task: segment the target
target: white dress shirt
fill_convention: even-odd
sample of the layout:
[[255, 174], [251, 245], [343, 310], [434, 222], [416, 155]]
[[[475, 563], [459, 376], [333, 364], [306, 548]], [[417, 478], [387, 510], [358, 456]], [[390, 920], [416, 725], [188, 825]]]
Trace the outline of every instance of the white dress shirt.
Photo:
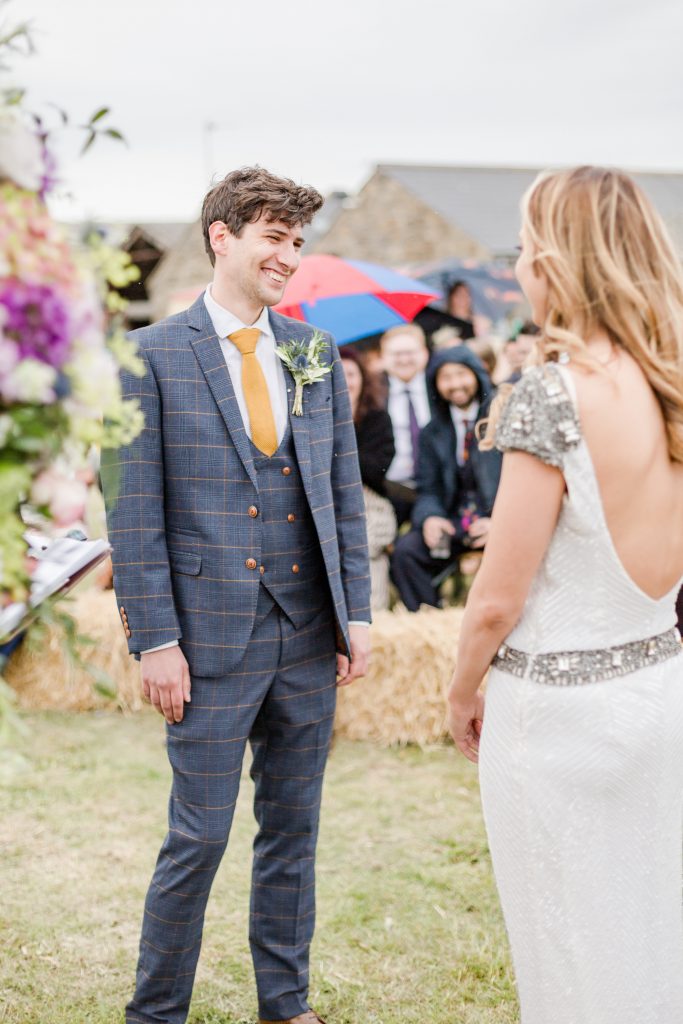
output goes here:
[[[261, 332], [255, 353], [263, 371], [268, 389], [276, 427], [278, 443], [283, 439], [288, 419], [287, 391], [283, 365], [275, 350], [275, 341], [268, 314], [268, 308], [264, 307], [258, 319], [252, 325], [246, 325], [227, 309], [218, 304], [211, 294], [210, 284], [204, 294], [204, 302], [221, 346], [245, 428], [251, 439], [251, 430], [242, 383], [242, 354], [227, 336], [244, 327], [258, 328]], [[179, 645], [177, 639], [142, 652], [150, 653]], [[350, 622], [349, 625], [370, 625], [366, 622]]]
[[414, 483], [415, 471], [408, 405], [406, 391], [409, 392], [418, 425], [421, 429], [429, 422], [431, 415], [425, 373], [421, 372], [407, 382], [393, 376], [389, 376], [389, 393], [387, 409], [392, 422], [395, 446], [395, 454], [386, 475], [387, 480], [404, 483]]
[[466, 429], [466, 424], [470, 423], [473, 427], [479, 411], [479, 402], [475, 400], [466, 408], [462, 409], [452, 404], [450, 406], [451, 418], [455, 429], [456, 437], [456, 459], [458, 466], [462, 467], [464, 464], [464, 448]]
[[204, 302], [221, 346], [245, 428], [251, 438], [251, 430], [242, 383], [242, 355], [235, 345], [229, 340], [228, 336], [238, 330], [248, 327], [258, 328], [261, 332], [255, 353], [263, 372], [268, 389], [276, 427], [278, 443], [282, 441], [287, 426], [288, 410], [286, 386], [283, 365], [275, 350], [276, 345], [268, 315], [268, 308], [264, 307], [258, 319], [252, 324], [246, 325], [227, 309], [218, 304], [211, 294], [210, 285], [204, 295]]

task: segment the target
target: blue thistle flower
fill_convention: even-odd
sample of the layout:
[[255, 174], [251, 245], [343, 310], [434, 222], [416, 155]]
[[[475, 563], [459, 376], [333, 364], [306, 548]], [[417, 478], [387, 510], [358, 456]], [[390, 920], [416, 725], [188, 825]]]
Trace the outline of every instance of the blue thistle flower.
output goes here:
[[309, 364], [308, 358], [305, 354], [301, 354], [296, 357], [295, 362], [295, 368], [298, 369], [303, 370], [307, 368]]

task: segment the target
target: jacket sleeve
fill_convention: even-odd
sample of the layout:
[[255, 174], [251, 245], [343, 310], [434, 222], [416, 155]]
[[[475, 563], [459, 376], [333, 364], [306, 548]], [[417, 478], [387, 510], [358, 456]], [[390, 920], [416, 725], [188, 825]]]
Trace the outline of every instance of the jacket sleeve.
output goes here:
[[363, 484], [380, 494], [385, 494], [385, 476], [395, 454], [395, 447], [391, 419], [385, 410], [377, 409], [368, 413], [362, 422], [357, 425], [356, 430], [361, 477]]
[[145, 364], [146, 374], [141, 378], [124, 371], [121, 376], [123, 397], [137, 399], [145, 418], [145, 426], [140, 435], [127, 446], [102, 452], [101, 478], [106, 507], [109, 538], [113, 551], [114, 586], [120, 613], [127, 631], [129, 651], [135, 654], [180, 638], [181, 634], [174, 603], [165, 533], [163, 463], [161, 424], [161, 401], [157, 383], [150, 363], [141, 347], [138, 354]]
[[444, 487], [441, 470], [440, 462], [434, 443], [434, 436], [429, 424], [421, 431], [419, 446], [419, 456], [417, 480], [417, 489], [418, 495], [414, 505], [411, 518], [412, 524], [416, 529], [421, 529], [426, 519], [431, 516], [438, 516], [449, 519], [449, 514], [445, 507], [444, 496]]
[[370, 622], [370, 579], [365, 507], [358, 458], [355, 431], [343, 368], [335, 343], [331, 341], [332, 358], [332, 387], [334, 432], [331, 477], [340, 559], [341, 581], [349, 620]]

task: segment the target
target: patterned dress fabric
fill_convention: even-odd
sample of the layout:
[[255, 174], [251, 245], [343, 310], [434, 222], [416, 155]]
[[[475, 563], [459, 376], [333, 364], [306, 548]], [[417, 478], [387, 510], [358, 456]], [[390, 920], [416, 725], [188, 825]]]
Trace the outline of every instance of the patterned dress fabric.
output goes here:
[[[480, 758], [481, 792], [494, 869], [510, 940], [520, 999], [522, 1024], [672, 1024], [683, 1020], [683, 920], [681, 908], [683, 777], [683, 656], [679, 653], [625, 675], [581, 685], [549, 685], [493, 667], [489, 677]], [[564, 366], [550, 364], [527, 371], [511, 396], [498, 424], [497, 443], [502, 450], [525, 450], [562, 469], [567, 488], [555, 534], [532, 585], [522, 616], [505, 644], [531, 655], [561, 651], [598, 651], [660, 635], [676, 625], [675, 602], [680, 583], [663, 599], [653, 600], [627, 574], [611, 540], [589, 451], [582, 437], [570, 375]]]

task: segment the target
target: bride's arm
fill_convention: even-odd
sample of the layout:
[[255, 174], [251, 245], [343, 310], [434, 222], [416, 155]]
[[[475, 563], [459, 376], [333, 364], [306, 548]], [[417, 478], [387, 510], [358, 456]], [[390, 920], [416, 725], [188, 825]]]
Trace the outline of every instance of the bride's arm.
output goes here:
[[504, 455], [502, 472], [484, 556], [469, 595], [461, 629], [456, 665], [449, 692], [450, 725], [454, 741], [464, 755], [476, 763], [484, 700], [477, 690], [498, 648], [520, 617], [531, 583], [548, 547], [558, 519], [565, 487], [563, 475], [560, 470], [523, 451], [509, 451]]

